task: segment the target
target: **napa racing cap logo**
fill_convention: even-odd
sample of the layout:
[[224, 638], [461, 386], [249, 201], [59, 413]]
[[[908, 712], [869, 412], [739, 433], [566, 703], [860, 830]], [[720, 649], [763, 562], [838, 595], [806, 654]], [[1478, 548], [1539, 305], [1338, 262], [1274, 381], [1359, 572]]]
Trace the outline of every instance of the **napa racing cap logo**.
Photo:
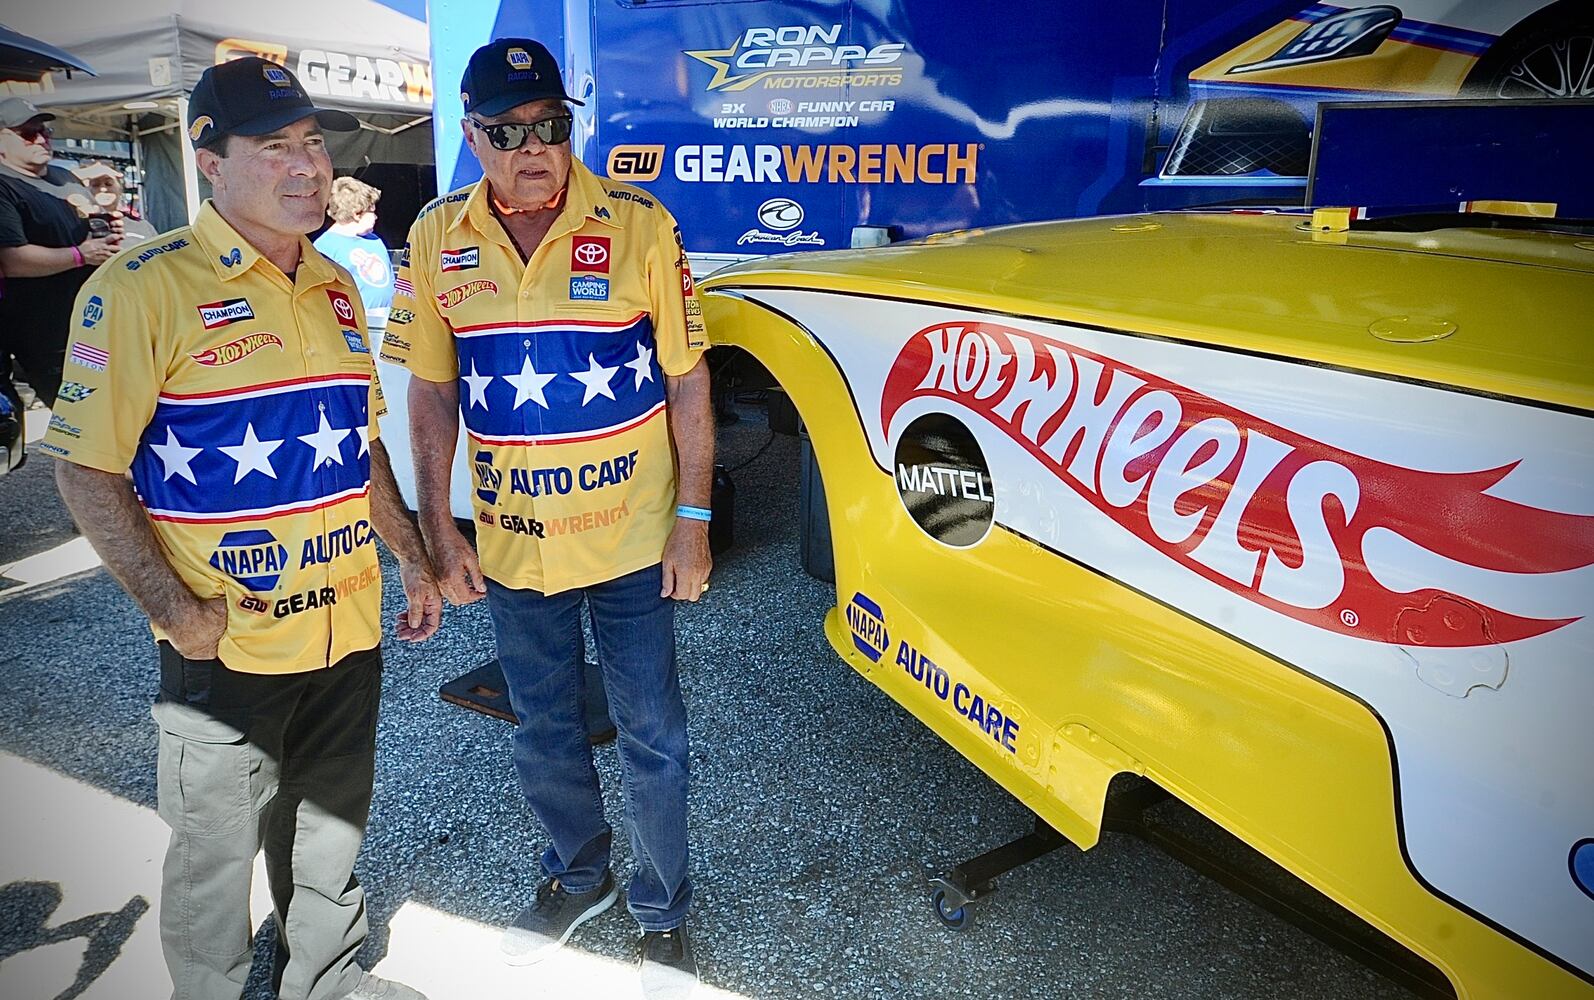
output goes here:
[[529, 69], [533, 63], [530, 55], [524, 48], [513, 47], [506, 50], [506, 59], [509, 65], [518, 70]]
[[806, 216], [801, 204], [790, 198], [778, 197], [767, 200], [761, 204], [756, 213], [760, 226], [746, 230], [738, 240], [738, 245], [763, 244], [791, 247], [803, 245], [824, 246], [825, 241], [816, 230], [805, 233], [799, 229]]
[[900, 42], [886, 42], [868, 46], [841, 42], [842, 24], [824, 26], [811, 24], [748, 28], [725, 49], [683, 50], [687, 55], [715, 70], [705, 90], [735, 92], [758, 86], [764, 89], [837, 89], [847, 87], [900, 87], [903, 77], [901, 62], [907, 45]]
[[287, 566], [288, 552], [270, 531], [261, 529], [226, 532], [219, 542], [209, 561], [212, 567], [225, 573], [249, 590], [255, 592], [268, 592], [276, 589], [281, 574]]
[[856, 648], [873, 662], [878, 663], [889, 647], [890, 639], [880, 606], [872, 600], [859, 592], [854, 594], [846, 609], [846, 617]]

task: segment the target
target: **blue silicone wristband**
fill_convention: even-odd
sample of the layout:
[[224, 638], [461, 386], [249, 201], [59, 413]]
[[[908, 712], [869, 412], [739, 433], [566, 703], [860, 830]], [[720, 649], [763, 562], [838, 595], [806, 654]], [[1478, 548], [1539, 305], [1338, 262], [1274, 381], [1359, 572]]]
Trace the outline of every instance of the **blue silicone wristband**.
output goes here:
[[708, 509], [685, 505], [678, 505], [676, 512], [678, 517], [707, 522], [712, 520], [712, 511]]

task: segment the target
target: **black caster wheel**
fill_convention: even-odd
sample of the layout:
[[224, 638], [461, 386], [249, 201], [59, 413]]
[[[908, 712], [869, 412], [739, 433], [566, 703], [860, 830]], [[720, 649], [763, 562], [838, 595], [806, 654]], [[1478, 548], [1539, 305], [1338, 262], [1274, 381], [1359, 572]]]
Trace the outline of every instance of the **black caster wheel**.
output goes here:
[[937, 918], [945, 928], [956, 931], [964, 931], [970, 929], [974, 922], [971, 904], [965, 904], [954, 909], [949, 909], [945, 890], [937, 889], [932, 893], [931, 904]]

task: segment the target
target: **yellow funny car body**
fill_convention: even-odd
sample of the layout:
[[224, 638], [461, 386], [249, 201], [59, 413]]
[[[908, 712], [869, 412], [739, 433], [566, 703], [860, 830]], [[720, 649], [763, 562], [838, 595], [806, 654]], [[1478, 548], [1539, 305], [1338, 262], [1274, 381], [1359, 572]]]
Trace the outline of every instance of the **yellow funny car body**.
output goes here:
[[767, 258], [720, 272], [699, 286], [712, 339], [754, 354], [788, 392], [808, 428], [829, 504], [838, 600], [824, 627], [840, 656], [1080, 847], [1097, 843], [1108, 782], [1126, 772], [1151, 779], [1437, 967], [1465, 998], [1594, 996], [1594, 594], [1594, 344], [1586, 317], [1594, 295], [1594, 242], [1586, 236], [1462, 227], [1419, 232], [1312, 232], [1301, 216], [1189, 213], [1016, 226], [870, 250]]

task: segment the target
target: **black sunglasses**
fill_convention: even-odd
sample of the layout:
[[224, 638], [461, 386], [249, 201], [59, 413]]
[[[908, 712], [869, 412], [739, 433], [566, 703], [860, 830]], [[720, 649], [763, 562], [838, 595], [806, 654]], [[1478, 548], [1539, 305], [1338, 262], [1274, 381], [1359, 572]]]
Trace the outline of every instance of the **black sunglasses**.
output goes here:
[[562, 115], [528, 123], [508, 123], [488, 124], [466, 115], [466, 121], [485, 133], [491, 145], [496, 149], [503, 151], [517, 150], [525, 144], [532, 133], [545, 145], [559, 145], [568, 141], [571, 135], [573, 118], [569, 115]]
[[49, 138], [53, 136], [53, 130], [50, 126], [42, 124], [24, 124], [11, 128], [24, 142], [33, 142], [42, 137]]

